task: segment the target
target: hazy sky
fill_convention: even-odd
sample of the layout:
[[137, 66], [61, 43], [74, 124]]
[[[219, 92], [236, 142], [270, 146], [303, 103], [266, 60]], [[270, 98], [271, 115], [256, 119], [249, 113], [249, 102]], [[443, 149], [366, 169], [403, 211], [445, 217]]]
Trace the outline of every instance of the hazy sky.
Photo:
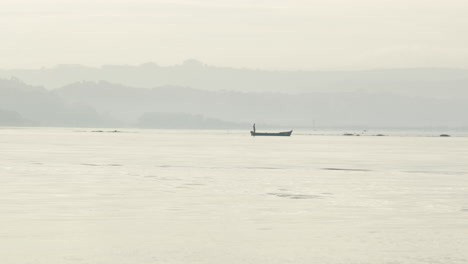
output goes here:
[[95, 66], [106, 64], [139, 64], [150, 61], [163, 65], [178, 64], [189, 58], [195, 58], [211, 65], [272, 69], [355, 69], [389, 67], [436, 66], [468, 68], [468, 0], [233, 0], [0, 0], [0, 68], [34, 68], [59, 64], [81, 64]]

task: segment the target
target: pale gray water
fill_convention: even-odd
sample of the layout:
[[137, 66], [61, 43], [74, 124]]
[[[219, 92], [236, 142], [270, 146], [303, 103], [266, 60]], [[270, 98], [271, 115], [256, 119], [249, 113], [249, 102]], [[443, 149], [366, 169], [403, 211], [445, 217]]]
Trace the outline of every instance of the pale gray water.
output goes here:
[[326, 263], [334, 264], [391, 263], [468, 263], [468, 137], [348, 137], [320, 135], [299, 132], [291, 137], [250, 137], [247, 132], [129, 130], [124, 133], [92, 133], [90, 129], [8, 129], [0, 129], [0, 263], [17, 264], [56, 264], [83, 263], [110, 264], [171, 263]]

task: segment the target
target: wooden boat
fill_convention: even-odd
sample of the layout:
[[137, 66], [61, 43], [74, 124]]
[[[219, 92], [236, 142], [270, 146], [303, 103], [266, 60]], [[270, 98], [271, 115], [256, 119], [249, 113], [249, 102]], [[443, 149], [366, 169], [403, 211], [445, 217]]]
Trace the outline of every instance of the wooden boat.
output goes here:
[[284, 132], [270, 133], [264, 133], [252, 131], [249, 132], [251, 132], [251, 136], [289, 136], [291, 135], [293, 130]]
[[253, 129], [251, 132], [250, 130], [251, 136], [289, 136], [291, 135], [293, 130], [284, 132], [271, 133], [263, 132], [256, 132], [255, 124], [253, 124]]

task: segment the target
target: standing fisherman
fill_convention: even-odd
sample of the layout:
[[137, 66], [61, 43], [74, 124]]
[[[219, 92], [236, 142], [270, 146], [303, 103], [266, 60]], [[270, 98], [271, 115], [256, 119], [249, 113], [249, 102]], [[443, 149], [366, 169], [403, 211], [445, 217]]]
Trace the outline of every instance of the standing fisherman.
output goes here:
[[256, 132], [255, 123], [253, 125], [253, 132], [255, 133]]

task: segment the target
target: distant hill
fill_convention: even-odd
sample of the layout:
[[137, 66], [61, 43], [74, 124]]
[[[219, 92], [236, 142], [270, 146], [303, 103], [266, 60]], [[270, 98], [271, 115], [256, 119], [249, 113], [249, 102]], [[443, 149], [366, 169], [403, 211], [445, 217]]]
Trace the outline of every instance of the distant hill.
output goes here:
[[34, 126], [38, 124], [34, 121], [28, 120], [23, 117], [18, 113], [14, 111], [4, 110], [0, 109], [0, 126]]
[[[48, 90], [42, 87], [28, 85], [16, 79], [0, 80], [0, 109], [9, 113], [4, 115], [4, 120], [20, 124], [19, 117], [33, 121], [40, 126], [111, 127], [126, 127], [216, 129], [249, 129], [252, 123], [262, 124], [262, 127], [294, 128], [355, 127], [359, 128], [384, 127], [468, 127], [466, 116], [468, 109], [467, 97], [463, 96], [447, 98], [434, 98], [423, 96], [410, 96], [385, 92], [354, 91], [346, 92], [311, 92], [296, 94], [265, 92], [210, 91], [178, 86], [164, 86], [152, 88], [137, 88], [103, 81], [95, 82], [79, 82], [53, 90]], [[14, 115], [15, 111], [20, 117]]]
[[240, 123], [228, 122], [222, 120], [211, 118], [207, 118], [201, 115], [196, 115], [184, 113], [171, 113], [151, 112], [149, 113], [144, 113], [138, 120], [136, 126], [143, 128], [168, 129], [246, 129], [250, 127], [250, 124], [244, 124]]
[[[337, 93], [309, 93], [295, 94], [273, 93], [252, 93], [225, 91], [210, 91], [174, 86], [167, 86], [150, 89], [135, 88], [104, 82], [80, 82], [55, 90], [56, 95], [69, 103], [77, 103], [89, 105], [100, 113], [124, 122], [133, 124], [142, 121], [142, 116], [146, 113], [183, 113], [202, 116], [232, 123], [249, 124], [253, 122], [291, 127], [295, 126], [310, 127], [314, 126], [329, 127], [339, 126], [380, 127], [468, 126], [468, 122], [464, 113], [468, 112], [468, 106], [466, 98], [442, 99], [406, 96], [382, 92], [369, 92], [361, 91]], [[180, 116], [173, 116], [174, 120]]]
[[194, 60], [189, 60], [179, 65], [171, 66], [159, 66], [153, 63], [148, 63], [137, 66], [120, 65], [120, 66], [109, 65], [98, 68], [89, 67], [78, 65], [61, 65], [54, 68], [46, 68], [34, 70], [0, 70], [0, 78], [7, 78], [16, 77], [30, 84], [44, 86], [48, 88], [59, 88], [69, 84], [84, 81], [105, 81], [132, 87], [151, 88], [170, 85], [188, 87], [201, 90], [216, 91], [263, 92], [298, 93], [345, 92], [365, 91], [374, 93], [381, 92], [393, 93], [398, 95], [440, 98], [452, 98], [462, 96], [468, 97], [468, 69], [436, 68], [381, 69], [360, 71], [273, 71], [231, 68], [210, 66]]
[[[5, 80], [0, 79], [0, 108], [4, 111], [8, 111], [11, 120], [13, 112], [17, 114], [26, 120], [31, 120], [32, 124], [44, 126], [105, 126], [111, 123], [111, 121], [97, 114], [96, 110], [84, 103], [67, 103], [61, 98], [54, 93], [41, 87], [28, 85], [17, 79]], [[25, 121], [18, 122], [14, 123], [21, 126]], [[17, 116], [16, 119], [21, 118]]]

